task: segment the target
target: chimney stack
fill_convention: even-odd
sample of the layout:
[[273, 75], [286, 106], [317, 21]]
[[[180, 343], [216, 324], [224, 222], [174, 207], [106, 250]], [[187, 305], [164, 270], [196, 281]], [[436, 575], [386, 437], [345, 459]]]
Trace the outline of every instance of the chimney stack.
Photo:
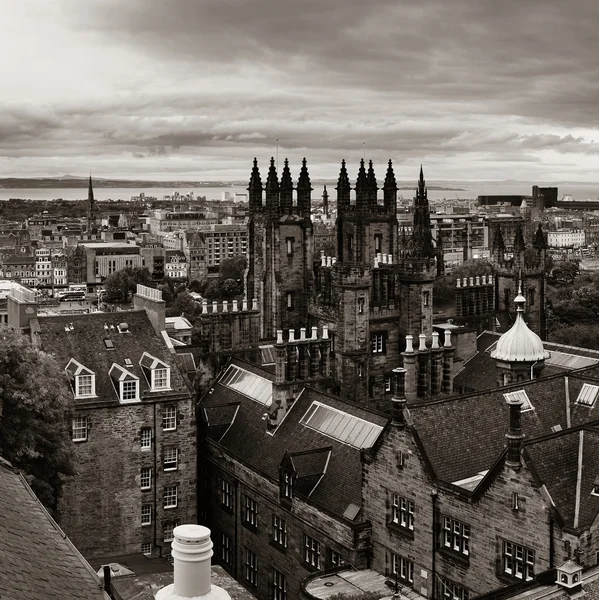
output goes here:
[[507, 454], [506, 465], [517, 471], [521, 466], [521, 456], [520, 456], [522, 444], [524, 438], [524, 434], [521, 427], [521, 410], [523, 402], [520, 398], [509, 399], [507, 402], [510, 412], [510, 425], [508, 433], [506, 435], [508, 449]]
[[231, 600], [227, 591], [217, 586], [211, 585], [211, 558], [213, 554], [213, 545], [210, 538], [210, 530], [204, 526], [187, 524], [179, 526], [174, 529], [174, 539], [171, 545], [172, 556], [174, 560], [174, 583], [158, 591], [155, 596], [156, 600], [181, 600], [187, 598], [197, 598], [202, 597], [203, 600]]

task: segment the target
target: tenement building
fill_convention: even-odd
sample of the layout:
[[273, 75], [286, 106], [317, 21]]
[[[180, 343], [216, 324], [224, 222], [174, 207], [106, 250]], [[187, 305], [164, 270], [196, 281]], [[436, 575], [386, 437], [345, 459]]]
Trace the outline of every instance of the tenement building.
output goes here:
[[33, 341], [57, 360], [70, 384], [74, 399], [72, 428], [75, 474], [66, 481], [59, 500], [57, 513], [60, 525], [84, 556], [90, 560], [110, 556], [138, 553], [169, 556], [173, 529], [180, 523], [196, 521], [196, 428], [192, 395], [185, 379], [176, 366], [174, 351], [164, 330], [164, 305], [159, 291], [139, 286], [134, 299], [136, 310], [124, 313], [99, 313], [59, 316], [38, 316], [35, 298], [24, 291], [10, 296], [8, 310], [9, 324], [29, 330]]

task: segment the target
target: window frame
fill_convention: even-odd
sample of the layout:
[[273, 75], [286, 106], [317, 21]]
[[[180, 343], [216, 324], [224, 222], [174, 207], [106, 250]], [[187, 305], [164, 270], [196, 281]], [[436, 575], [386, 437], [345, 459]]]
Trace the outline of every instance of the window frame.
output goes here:
[[303, 556], [303, 562], [313, 568], [320, 569], [321, 559], [321, 545], [320, 541], [304, 533]]
[[275, 544], [277, 544], [283, 548], [287, 548], [288, 540], [287, 521], [275, 513], [273, 513], [272, 526], [272, 539]]
[[470, 558], [470, 542], [471, 536], [470, 525], [462, 522], [452, 517], [443, 515], [442, 528], [442, 548], [464, 558]]
[[[161, 366], [162, 367], [157, 367], [151, 370], [151, 387], [152, 391], [162, 391], [171, 389], [170, 378], [170, 367], [166, 366], [167, 367]], [[164, 372], [164, 385], [158, 385], [157, 383], [158, 379], [157, 374]]]
[[[163, 493], [163, 508], [166, 510], [177, 508], [178, 504], [178, 484], [173, 484], [164, 486]], [[171, 502], [174, 497], [174, 504]]]
[[[140, 489], [143, 491], [147, 491], [152, 489], [152, 467], [142, 467], [140, 470]], [[144, 481], [147, 481], [147, 485], [144, 485]]]
[[233, 484], [226, 479], [221, 478], [219, 489], [219, 497], [220, 505], [225, 508], [229, 510], [234, 511], [235, 507], [235, 493], [233, 488]]
[[[178, 411], [176, 405], [167, 405], [163, 407], [162, 416], [162, 431], [177, 431], [177, 423]], [[173, 426], [165, 427], [165, 424], [169, 424], [173, 422]], [[173, 415], [169, 416], [171, 411], [173, 411]]]
[[[145, 427], [140, 430], [140, 447], [142, 451], [151, 451], [152, 448], [153, 434], [152, 428]], [[149, 434], [149, 440], [146, 438]]]
[[141, 527], [150, 526], [152, 523], [152, 504], [148, 503], [141, 504]]
[[[163, 447], [163, 469], [165, 472], [169, 472], [178, 470], [179, 458], [179, 449], [176, 447]], [[167, 460], [167, 453], [174, 453], [174, 460], [171, 455]], [[175, 465], [173, 466], [166, 466], [169, 465]]]
[[414, 561], [411, 560], [396, 553], [392, 553], [391, 564], [391, 570], [393, 575], [397, 576], [397, 580], [411, 587], [414, 585]]
[[403, 530], [413, 532], [414, 530], [414, 504], [413, 500], [406, 498], [395, 493], [391, 493], [391, 523], [403, 529]]
[[246, 494], [245, 497], [243, 519], [243, 523], [246, 525], [257, 529], [258, 525], [258, 504], [256, 500], [250, 496]]
[[[91, 373], [83, 373], [75, 376], [75, 398], [88, 398], [96, 396], [95, 389], [95, 374]], [[89, 393], [82, 393], [82, 379], [89, 378], [89, 386], [84, 386], [89, 388]]]
[[172, 542], [174, 539], [174, 529], [179, 525], [179, 521], [164, 521], [163, 524], [163, 542], [166, 543]]
[[272, 600], [287, 600], [287, 579], [284, 573], [273, 567], [272, 588]]
[[[88, 440], [88, 431], [89, 427], [88, 420], [88, 416], [83, 416], [77, 415], [72, 418], [71, 427], [71, 436], [73, 442], [83, 442]], [[84, 432], [80, 435], [77, 435], [76, 432], [80, 432]], [[75, 422], [84, 423], [82, 424], [76, 425]]]
[[386, 354], [386, 332], [381, 331], [377, 332], [371, 332], [371, 350], [372, 354], [377, 355], [382, 355]]
[[140, 547], [140, 552], [145, 556], [151, 556], [153, 552], [152, 542], [143, 542]]
[[[501, 540], [501, 573], [505, 576], [522, 581], [530, 581], [534, 579], [535, 551], [525, 546], [506, 540]], [[532, 561], [527, 560], [532, 556]]]
[[[121, 403], [129, 403], [134, 402], [139, 400], [139, 379], [125, 379], [119, 382], [119, 395]], [[133, 386], [133, 390], [129, 389], [132, 384]], [[133, 396], [130, 395], [133, 391]]]
[[258, 586], [258, 556], [247, 547], [244, 547], [244, 578], [246, 582], [253, 586]]

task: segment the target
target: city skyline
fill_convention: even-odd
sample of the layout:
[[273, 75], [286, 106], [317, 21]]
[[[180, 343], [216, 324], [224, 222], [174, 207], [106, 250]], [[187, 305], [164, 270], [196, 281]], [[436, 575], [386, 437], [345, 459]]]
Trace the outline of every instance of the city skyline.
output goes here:
[[355, 166], [363, 155], [374, 160], [381, 179], [383, 165], [392, 158], [399, 179], [411, 179], [422, 162], [429, 180], [594, 180], [599, 149], [596, 104], [599, 94], [595, 24], [599, 16], [599, 6], [592, 1], [576, 0], [566, 5], [556, 0], [498, 4], [461, 0], [452, 3], [378, 0], [367, 5], [306, 0], [294, 3], [179, 0], [174, 6], [157, 0], [100, 1], [90, 2], [25, 0], [6, 9], [0, 48], [6, 58], [0, 68], [4, 88], [0, 132], [0, 177], [60, 176], [66, 173], [84, 174], [90, 170], [99, 177], [165, 180], [238, 180], [247, 178], [254, 155], [265, 170], [270, 156], [288, 157], [296, 167], [305, 155], [313, 178], [328, 178], [337, 172], [342, 157]]

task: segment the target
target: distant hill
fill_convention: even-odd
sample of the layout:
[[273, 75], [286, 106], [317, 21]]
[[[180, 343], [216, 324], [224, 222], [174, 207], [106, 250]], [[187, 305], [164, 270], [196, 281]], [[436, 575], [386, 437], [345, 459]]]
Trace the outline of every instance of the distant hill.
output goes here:
[[[220, 181], [155, 181], [107, 179], [93, 177], [93, 188], [132, 188], [136, 189], [153, 188], [189, 188], [216, 187], [247, 187], [247, 181], [224, 182]], [[66, 175], [59, 177], [27, 178], [0, 178], [0, 188], [49, 188], [88, 188], [88, 177], [79, 177]]]

